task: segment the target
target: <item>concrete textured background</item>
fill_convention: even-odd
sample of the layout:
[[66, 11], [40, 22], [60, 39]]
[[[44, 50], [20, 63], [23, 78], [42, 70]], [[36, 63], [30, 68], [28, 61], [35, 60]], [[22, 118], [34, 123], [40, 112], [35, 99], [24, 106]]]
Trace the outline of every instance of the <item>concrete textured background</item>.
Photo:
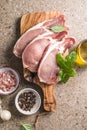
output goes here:
[[[24, 116], [19, 113], [16, 109], [14, 103], [14, 99], [16, 95], [19, 90], [26, 87], [30, 87], [30, 83], [29, 85], [23, 78], [22, 73], [22, 69], [21, 60], [16, 58], [12, 53], [13, 46], [16, 40], [18, 39], [19, 35], [19, 25], [20, 17], [24, 14], [30, 12], [42, 11], [46, 11], [57, 10], [63, 12], [67, 21], [66, 20], [66, 24], [70, 27], [69, 35], [74, 37], [76, 38], [76, 42], [77, 44], [82, 40], [87, 38], [87, 0], [0, 0], [0, 66], [7, 65], [11, 65], [9, 66], [13, 67], [20, 73], [21, 77], [21, 82], [19, 87], [17, 91], [14, 93], [8, 96], [1, 96], [3, 103], [3, 108], [6, 109], [10, 110], [12, 112], [12, 116], [11, 120], [7, 122], [2, 122], [0, 119], [0, 130], [19, 130], [20, 128], [20, 124], [23, 123], [28, 123], [33, 125], [35, 121], [35, 119], [38, 113], [34, 115], [30, 116]], [[53, 113], [46, 115], [40, 116], [38, 122], [37, 126], [37, 130], [87, 130], [87, 68], [85, 67], [82, 68], [76, 67], [77, 71], [77, 76], [73, 78], [72, 78], [65, 84], [60, 84], [56, 86], [54, 92], [57, 104], [57, 109], [55, 113]]]

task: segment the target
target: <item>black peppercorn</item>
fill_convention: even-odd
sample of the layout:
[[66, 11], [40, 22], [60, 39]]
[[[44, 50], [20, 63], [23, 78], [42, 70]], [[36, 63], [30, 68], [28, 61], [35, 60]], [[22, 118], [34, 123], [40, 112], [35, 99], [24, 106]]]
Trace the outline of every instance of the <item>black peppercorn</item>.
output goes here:
[[36, 102], [36, 97], [34, 93], [30, 91], [31, 92], [25, 92], [20, 95], [18, 101], [19, 105], [21, 109], [27, 111], [31, 111], [31, 110], [34, 106]]

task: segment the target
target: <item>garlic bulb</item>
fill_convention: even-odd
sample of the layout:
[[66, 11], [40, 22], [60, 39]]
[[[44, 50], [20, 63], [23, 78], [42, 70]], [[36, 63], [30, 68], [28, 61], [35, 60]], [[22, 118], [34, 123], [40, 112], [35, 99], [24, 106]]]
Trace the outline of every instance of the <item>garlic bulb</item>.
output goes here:
[[6, 110], [2, 110], [1, 115], [1, 119], [4, 121], [10, 120], [11, 116], [11, 115], [10, 111]]

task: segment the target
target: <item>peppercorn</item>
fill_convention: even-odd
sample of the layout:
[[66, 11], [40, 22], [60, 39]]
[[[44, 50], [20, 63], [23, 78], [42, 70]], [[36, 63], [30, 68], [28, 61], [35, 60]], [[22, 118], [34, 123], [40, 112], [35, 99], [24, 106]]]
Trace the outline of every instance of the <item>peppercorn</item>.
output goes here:
[[34, 106], [36, 102], [36, 97], [34, 93], [30, 91], [29, 92], [25, 92], [20, 95], [18, 101], [19, 105], [21, 109], [27, 111], [31, 111], [31, 110]]

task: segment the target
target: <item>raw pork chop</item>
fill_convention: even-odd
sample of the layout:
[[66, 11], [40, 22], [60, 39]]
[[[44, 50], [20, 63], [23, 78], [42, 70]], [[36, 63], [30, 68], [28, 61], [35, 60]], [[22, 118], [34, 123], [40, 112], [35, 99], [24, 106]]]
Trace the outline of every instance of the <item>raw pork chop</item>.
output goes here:
[[36, 25], [28, 30], [19, 38], [14, 47], [14, 48], [13, 52], [16, 56], [21, 58], [22, 57], [22, 53], [25, 48], [33, 39], [39, 35], [44, 34], [42, 33], [50, 32], [49, 28], [56, 25], [64, 25], [65, 22], [64, 17], [65, 16], [61, 15], [59, 16], [58, 16], [52, 19], [48, 20], [45, 21]]
[[60, 33], [51, 33], [53, 32], [42, 34], [44, 35], [41, 35], [36, 38], [29, 44], [27, 46], [24, 50], [22, 56], [23, 67], [28, 69], [32, 72], [37, 72], [38, 68], [40, 62], [42, 57], [45, 50], [48, 45], [53, 44], [58, 41], [59, 41], [63, 38], [64, 38], [67, 33], [68, 32], [64, 31]]
[[43, 57], [40, 63], [38, 70], [38, 75], [40, 82], [43, 82], [49, 84], [54, 84], [58, 82], [59, 81], [58, 76], [57, 76], [60, 69], [59, 68], [56, 63], [56, 54], [59, 53], [63, 54], [66, 50], [68, 48], [72, 46], [75, 42], [76, 41], [72, 38], [67, 38], [63, 40], [54, 44], [49, 45], [45, 52]]

